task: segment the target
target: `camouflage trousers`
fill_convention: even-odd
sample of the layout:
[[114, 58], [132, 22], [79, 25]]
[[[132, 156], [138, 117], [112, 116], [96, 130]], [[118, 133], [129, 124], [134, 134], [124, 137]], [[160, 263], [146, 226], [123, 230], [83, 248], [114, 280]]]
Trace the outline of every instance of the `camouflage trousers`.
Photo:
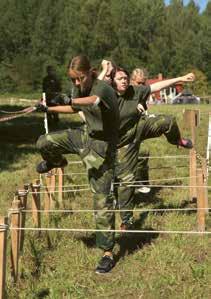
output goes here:
[[[115, 229], [115, 212], [108, 212], [116, 207], [116, 201], [114, 193], [112, 190], [112, 183], [114, 179], [116, 153], [114, 148], [106, 142], [93, 139], [89, 137], [85, 126], [80, 128], [63, 130], [40, 136], [37, 142], [37, 147], [40, 151], [43, 159], [56, 165], [63, 159], [63, 155], [68, 154], [77, 154], [82, 160], [87, 170], [89, 182], [93, 193], [94, 207], [95, 210], [100, 210], [95, 213], [96, 229], [101, 229], [106, 230]], [[112, 250], [114, 243], [114, 232], [96, 232], [96, 242], [97, 246], [104, 250]]]
[[146, 185], [148, 184], [149, 176], [149, 167], [148, 162], [149, 164], [149, 158], [150, 154], [149, 150], [144, 150], [143, 152], [142, 148], [140, 152], [139, 150], [138, 160], [137, 164], [136, 175], [135, 180], [138, 181], [142, 181], [144, 182], [140, 184], [142, 185]]
[[[124, 185], [123, 183], [118, 189], [118, 206], [120, 210], [133, 209], [135, 205], [134, 196], [135, 188], [129, 185], [134, 185], [133, 181], [142, 179], [149, 176], [146, 172], [148, 160], [139, 159], [139, 153], [141, 142], [147, 139], [159, 137], [164, 134], [166, 137], [168, 142], [172, 144], [177, 145], [179, 140], [181, 137], [179, 128], [177, 123], [175, 117], [168, 115], [156, 115], [158, 116], [151, 117], [147, 116], [140, 119], [137, 125], [136, 130], [133, 136], [133, 140], [129, 144], [122, 147], [118, 149], [118, 159], [119, 161], [117, 169], [118, 178], [120, 181], [124, 181], [128, 182]], [[133, 218], [133, 214], [132, 210], [127, 212], [119, 212], [123, 223], [131, 223]]]

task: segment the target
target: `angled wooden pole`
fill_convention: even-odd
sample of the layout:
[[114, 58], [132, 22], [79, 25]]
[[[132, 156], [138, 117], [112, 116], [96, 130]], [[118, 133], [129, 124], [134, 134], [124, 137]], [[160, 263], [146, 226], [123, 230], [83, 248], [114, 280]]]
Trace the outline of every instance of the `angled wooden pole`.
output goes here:
[[191, 133], [191, 138], [194, 146], [195, 146], [196, 140], [196, 127], [200, 126], [199, 125], [200, 119], [200, 110], [198, 109], [185, 109], [184, 114], [184, 122], [186, 126], [190, 129]]
[[209, 175], [210, 158], [211, 152], [211, 112], [209, 112], [209, 117], [208, 128], [208, 132], [207, 147], [206, 152], [207, 168], [207, 174]]
[[[45, 215], [47, 219], [48, 223], [50, 219], [50, 216], [49, 211], [52, 205], [52, 197], [51, 188], [52, 190], [51, 181], [52, 174], [53, 173], [49, 172], [45, 174], [46, 190], [44, 198], [44, 205]], [[48, 231], [45, 232], [46, 237], [47, 245], [49, 249], [52, 247], [51, 239]]]
[[[19, 201], [20, 199], [20, 204], [23, 212], [21, 213], [20, 226], [20, 227], [24, 228], [25, 227], [26, 215], [24, 211], [25, 209], [26, 211], [27, 202], [27, 198], [28, 190], [26, 188], [18, 190], [17, 194], [18, 196]], [[24, 230], [20, 230], [20, 250], [22, 253], [24, 241]]]
[[196, 152], [194, 148], [190, 150], [189, 157], [189, 174], [190, 178], [189, 181], [190, 187], [189, 191], [190, 197], [190, 201], [195, 201], [197, 197], [197, 187], [196, 189], [197, 181], [197, 175], [196, 171], [197, 167], [197, 161]]
[[62, 205], [63, 199], [63, 193], [64, 177], [64, 168], [58, 168], [58, 172], [57, 170], [58, 176], [58, 192], [59, 190], [58, 195], [58, 200]]
[[[193, 145], [194, 147], [196, 143], [196, 129], [199, 125], [200, 119], [200, 110], [198, 109], [186, 109], [184, 112], [184, 121], [186, 126], [190, 129], [191, 133], [191, 138]], [[190, 200], [196, 200], [197, 195], [196, 184], [197, 184], [196, 179], [196, 171], [197, 165], [196, 152], [194, 148], [190, 150], [189, 154], [190, 156], [189, 161], [190, 161], [189, 165], [189, 170], [190, 182], [189, 180], [190, 186], [190, 190], [189, 192], [190, 196]]]
[[21, 207], [20, 200], [17, 200], [16, 197], [15, 197], [12, 203], [12, 206], [10, 210], [11, 224], [11, 273], [13, 280], [13, 282], [17, 282], [18, 278], [19, 262], [19, 255], [20, 243], [19, 245], [20, 239], [20, 229], [19, 231], [20, 225], [21, 212], [20, 205]]
[[49, 172], [50, 173], [46, 173], [45, 175], [46, 181], [45, 179], [46, 183], [46, 192], [44, 196], [44, 208], [46, 217], [49, 218], [49, 212], [51, 205], [52, 200], [51, 189], [51, 178], [52, 174]]
[[204, 196], [203, 177], [203, 173], [202, 168], [197, 168], [197, 210], [197, 214], [198, 230], [201, 231], [205, 231], [205, 200]]
[[0, 217], [0, 299], [2, 299], [6, 298], [6, 266], [7, 248], [7, 235], [8, 225], [7, 227], [8, 222], [8, 218], [6, 217]]
[[203, 179], [204, 190], [205, 206], [206, 209], [205, 212], [207, 215], [209, 212], [208, 194], [208, 190], [207, 186], [208, 182], [207, 165], [207, 160], [204, 158], [202, 158], [202, 163]]
[[40, 228], [41, 227], [41, 223], [40, 212], [39, 213], [40, 207], [40, 182], [41, 181], [37, 180], [35, 182], [31, 184], [32, 194], [32, 218], [34, 223], [36, 227]]
[[51, 191], [51, 208], [55, 208], [56, 203], [55, 199], [55, 195], [56, 181], [56, 174], [57, 170], [56, 168], [52, 170], [51, 173], [51, 189], [50, 187]]

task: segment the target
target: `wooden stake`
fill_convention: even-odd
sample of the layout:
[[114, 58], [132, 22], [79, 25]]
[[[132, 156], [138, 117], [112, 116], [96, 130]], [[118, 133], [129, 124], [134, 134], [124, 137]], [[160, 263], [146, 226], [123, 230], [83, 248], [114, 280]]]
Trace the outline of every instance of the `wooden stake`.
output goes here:
[[196, 139], [196, 127], [199, 126], [200, 116], [200, 111], [199, 109], [195, 110], [187, 109], [184, 112], [184, 121], [186, 126], [190, 128], [191, 132], [191, 140], [192, 138], [193, 145], [195, 145]]
[[199, 231], [205, 231], [205, 212], [204, 207], [205, 209], [205, 203], [203, 183], [203, 172], [201, 168], [197, 168], [197, 210], [198, 208], [197, 212], [198, 228]]
[[40, 210], [40, 192], [39, 194], [40, 188], [40, 182], [41, 181], [37, 180], [32, 184], [31, 183], [32, 195], [32, 218], [34, 223], [36, 227], [40, 228], [41, 227], [41, 223], [40, 212], [37, 210]]
[[47, 173], [46, 176], [46, 192], [44, 198], [44, 206], [45, 214], [48, 218], [49, 216], [49, 210], [51, 206], [52, 199], [51, 192], [51, 178], [52, 174], [51, 173]]
[[55, 195], [56, 181], [56, 177], [55, 175], [57, 170], [55, 169], [52, 170], [51, 179], [51, 189], [50, 187], [51, 191], [51, 200], [52, 198], [51, 203], [51, 208], [54, 209], [55, 207]]
[[190, 186], [189, 192], [190, 196], [190, 201], [196, 200], [197, 196], [197, 187], [196, 189], [197, 181], [196, 176], [197, 176], [196, 172], [197, 164], [196, 153], [195, 149], [191, 149], [189, 154], [190, 158], [189, 170], [190, 182], [189, 180]]
[[58, 200], [61, 204], [63, 201], [63, 193], [64, 177], [64, 168], [58, 168], [58, 191], [59, 191], [58, 196]]
[[[18, 196], [19, 201], [20, 199], [20, 203], [22, 210], [26, 210], [27, 202], [27, 196], [28, 192], [24, 187], [24, 190], [18, 190], [17, 194]], [[20, 251], [21, 253], [23, 249], [24, 239], [24, 230], [20, 230]], [[21, 213], [20, 223], [20, 227], [24, 228], [25, 226], [26, 215], [24, 211], [23, 213]]]
[[8, 218], [6, 217], [0, 217], [0, 299], [2, 299], [6, 298], [6, 266], [7, 248], [7, 228]]
[[205, 158], [202, 158], [202, 163], [203, 179], [203, 183], [204, 187], [203, 189], [204, 193], [205, 205], [205, 209], [206, 207], [205, 213], [208, 214], [209, 212], [208, 196], [208, 190], [207, 186], [208, 182], [207, 167], [207, 162]]
[[20, 208], [20, 200], [16, 200], [16, 198], [15, 197], [12, 203], [12, 207], [10, 211], [11, 215], [11, 274], [14, 282], [16, 282], [18, 279], [18, 272], [19, 256], [19, 252], [20, 244], [19, 246], [20, 236], [20, 230], [17, 229], [20, 228], [21, 209]]

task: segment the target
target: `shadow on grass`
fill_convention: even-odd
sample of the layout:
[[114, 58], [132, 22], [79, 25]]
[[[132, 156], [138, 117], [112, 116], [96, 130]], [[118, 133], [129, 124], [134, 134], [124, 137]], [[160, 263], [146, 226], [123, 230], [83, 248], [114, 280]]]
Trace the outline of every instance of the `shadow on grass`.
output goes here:
[[[40, 135], [45, 134], [44, 123], [44, 117], [42, 113], [38, 113], [34, 112], [23, 116], [18, 118], [3, 122], [0, 122], [0, 134], [1, 138], [0, 143], [2, 144], [6, 142], [16, 143], [14, 144], [29, 143], [35, 142]], [[49, 125], [50, 131], [54, 131], [63, 130], [69, 128], [75, 128], [81, 126], [81, 121], [72, 121], [71, 123], [71, 118], [66, 117], [62, 117], [61, 121]], [[11, 111], [19, 111], [25, 108], [25, 106], [12, 106], [7, 105], [3, 106], [0, 106], [0, 110]], [[8, 117], [8, 114], [1, 114], [0, 112], [0, 117], [4, 116]]]
[[[114, 256], [117, 263], [119, 259], [124, 257], [126, 255], [131, 254], [135, 251], [140, 249], [146, 244], [151, 244], [152, 240], [158, 237], [158, 234], [156, 233], [145, 234], [141, 233], [122, 233], [122, 235], [118, 236], [116, 236], [116, 243], [119, 244], [120, 249], [118, 254]], [[79, 240], [83, 242], [88, 248], [92, 248], [96, 247], [96, 238], [94, 233], [88, 236], [81, 236], [76, 239]], [[148, 214], [149, 213], [142, 213], [139, 218], [134, 224], [133, 230], [139, 230], [142, 226]], [[153, 232], [152, 228], [147, 228], [147, 230], [152, 230]]]
[[161, 190], [163, 188], [157, 187], [153, 187], [155, 188], [151, 188], [151, 190], [148, 194], [140, 193], [135, 193], [134, 199], [135, 205], [135, 206], [144, 205], [153, 204], [163, 202], [163, 200], [159, 197], [157, 195]]
[[[141, 193], [136, 194], [134, 198], [136, 208], [143, 208], [143, 209], [149, 205], [153, 205], [152, 210], [153, 208], [158, 209], [178, 209], [189, 208], [193, 207], [196, 208], [196, 204], [197, 200], [198, 199], [194, 198], [190, 201], [188, 198], [181, 200], [180, 204], [178, 205], [172, 204], [170, 203], [166, 204], [164, 199], [159, 196], [159, 192], [160, 192], [162, 188], [157, 187], [153, 188], [149, 194], [139, 194]], [[196, 212], [193, 210], [186, 210], [188, 211], [183, 211], [183, 213], [187, 214], [191, 214]], [[162, 215], [166, 212], [165, 211], [157, 211], [154, 213]], [[165, 183], [166, 187], [168, 187], [169, 183]], [[173, 190], [173, 187], [170, 187], [170, 190]], [[174, 211], [168, 211], [168, 213], [170, 212], [174, 213]]]
[[[152, 233], [127, 233], [117, 234], [116, 241], [120, 248], [118, 253], [115, 257], [115, 261], [118, 262], [120, 258], [124, 258], [125, 255], [129, 255], [136, 251], [141, 249], [144, 245], [149, 245], [160, 235], [157, 233], [153, 233], [152, 227], [144, 227], [144, 230], [148, 230], [152, 231]], [[183, 200], [180, 205], [175, 206], [174, 204], [165, 204], [162, 198], [156, 195], [160, 192], [161, 188], [157, 187], [153, 188], [149, 194], [136, 194], [134, 198], [136, 206], [137, 208], [140, 204], [142, 208], [143, 208], [153, 204], [155, 209], [170, 209], [183, 208], [190, 207], [190, 205], [195, 203], [187, 200]], [[165, 211], [147, 212], [148, 211], [140, 213], [139, 219], [134, 222], [134, 226], [131, 230], [137, 230], [137, 231], [142, 229], [147, 218], [149, 213], [153, 213], [162, 215], [162, 214], [166, 213]], [[81, 236], [77, 239], [81, 241], [88, 247], [96, 247], [96, 241], [95, 234], [92, 234], [88, 236]], [[195, 211], [185, 211], [186, 214], [195, 213]], [[173, 211], [167, 213], [175, 213]]]
[[[21, 117], [4, 122], [0, 122], [0, 157], [1, 155], [0, 164], [0, 170], [10, 169], [14, 170], [13, 163], [16, 163], [23, 158], [26, 154], [34, 154], [38, 152], [35, 146], [36, 142], [40, 135], [45, 134], [44, 124], [43, 119], [43, 115], [40, 113], [31, 113]], [[70, 118], [62, 118], [58, 124], [51, 125], [51, 131], [63, 130], [69, 128], [75, 128], [81, 126], [81, 122], [77, 121], [70, 122]], [[7, 111], [19, 111], [23, 110], [27, 106], [5, 105], [1, 105], [0, 110]], [[0, 113], [0, 117], [5, 117], [9, 116], [9, 114]]]
[[[144, 227], [144, 230], [148, 230], [152, 231], [152, 233], [135, 233], [125, 232], [121, 234], [120, 235], [116, 240], [116, 241], [119, 245], [119, 251], [115, 257], [115, 262], [118, 262], [122, 257], [123, 259], [126, 255], [130, 255], [132, 254], [136, 251], [142, 249], [145, 245], [149, 245], [160, 235], [157, 233], [153, 233], [153, 229], [152, 227]], [[146, 219], [148, 215], [148, 212], [143, 212], [145, 213], [140, 214], [139, 219], [137, 219], [134, 223], [133, 227], [131, 227], [131, 230], [141, 230]]]
[[[16, 146], [13, 146], [15, 145], [10, 143], [8, 144], [1, 144], [0, 142], [0, 156], [2, 157], [0, 161], [0, 171], [7, 170], [18, 170], [20, 167], [21, 169], [23, 168], [23, 164], [22, 164], [19, 166], [18, 167], [16, 163], [23, 158], [23, 156], [30, 154], [33, 154], [37, 152], [35, 148], [35, 147], [27, 145], [23, 147], [20, 148]], [[15, 162], [16, 166], [14, 164]]]

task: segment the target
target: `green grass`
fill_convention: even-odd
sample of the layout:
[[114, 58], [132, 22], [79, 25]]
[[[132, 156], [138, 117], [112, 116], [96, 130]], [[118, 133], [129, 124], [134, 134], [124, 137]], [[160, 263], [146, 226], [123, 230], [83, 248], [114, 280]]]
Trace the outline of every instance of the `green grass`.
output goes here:
[[[95, 247], [95, 238], [93, 233], [52, 232], [50, 233], [42, 232], [39, 237], [36, 232], [26, 232], [24, 249], [20, 262], [20, 278], [16, 286], [11, 283], [8, 257], [7, 284], [8, 298], [23, 299], [48, 298], [54, 299], [111, 298], [143, 299], [180, 298], [190, 299], [211, 298], [211, 291], [210, 236], [163, 234], [141, 234], [116, 236], [115, 257], [117, 263], [112, 272], [104, 276], [97, 276], [93, 270], [101, 255], [101, 251]], [[0, 176], [1, 196], [0, 200], [1, 214], [6, 215], [14, 196], [14, 192], [24, 184], [30, 182], [38, 177], [35, 170], [36, 163], [40, 160], [40, 156], [35, 147], [36, 139], [44, 132], [42, 114], [33, 114], [0, 125], [0, 151], [1, 155], [0, 166]], [[196, 212], [167, 212], [141, 213], [135, 211], [136, 229], [165, 230], [197, 230]], [[136, 196], [137, 208], [159, 208], [196, 207], [188, 201], [188, 189], [163, 188], [156, 188], [149, 196]], [[177, 159], [167, 160], [150, 160], [150, 178], [154, 179], [189, 176], [188, 159]], [[92, 213], [75, 214], [53, 214], [49, 224], [42, 214], [42, 226], [66, 228], [95, 228], [94, 219]], [[187, 151], [171, 145], [163, 138], [145, 141], [142, 148], [149, 148], [151, 156], [174, 155], [188, 155]], [[193, 106], [201, 111], [201, 121], [197, 133], [196, 150], [205, 157], [206, 149], [209, 105]], [[65, 193], [64, 204], [67, 209], [81, 209], [92, 208], [92, 194], [87, 191], [82, 193]], [[176, 115], [182, 131], [185, 136], [190, 136], [190, 132], [184, 125], [182, 118], [182, 110], [192, 106], [181, 106], [155, 106], [150, 109], [155, 113], [167, 113]], [[61, 116], [60, 128], [64, 128], [78, 124], [79, 119], [75, 116]], [[65, 176], [65, 184], [76, 183], [87, 183], [86, 176], [75, 177]], [[65, 173], [76, 172], [86, 172], [81, 165], [69, 165]], [[32, 227], [31, 215], [27, 212], [27, 227]], [[188, 184], [188, 181], [179, 180], [175, 179], [172, 184]], [[211, 222], [207, 216], [207, 230], [211, 231]], [[116, 228], [119, 228], [120, 220], [117, 212]], [[78, 158], [70, 155], [69, 160], [78, 160]], [[9, 107], [5, 105], [0, 106], [4, 110]], [[29, 209], [31, 200], [29, 195], [28, 199]], [[181, 165], [175, 169], [175, 165]], [[169, 169], [163, 169], [163, 165]]]

